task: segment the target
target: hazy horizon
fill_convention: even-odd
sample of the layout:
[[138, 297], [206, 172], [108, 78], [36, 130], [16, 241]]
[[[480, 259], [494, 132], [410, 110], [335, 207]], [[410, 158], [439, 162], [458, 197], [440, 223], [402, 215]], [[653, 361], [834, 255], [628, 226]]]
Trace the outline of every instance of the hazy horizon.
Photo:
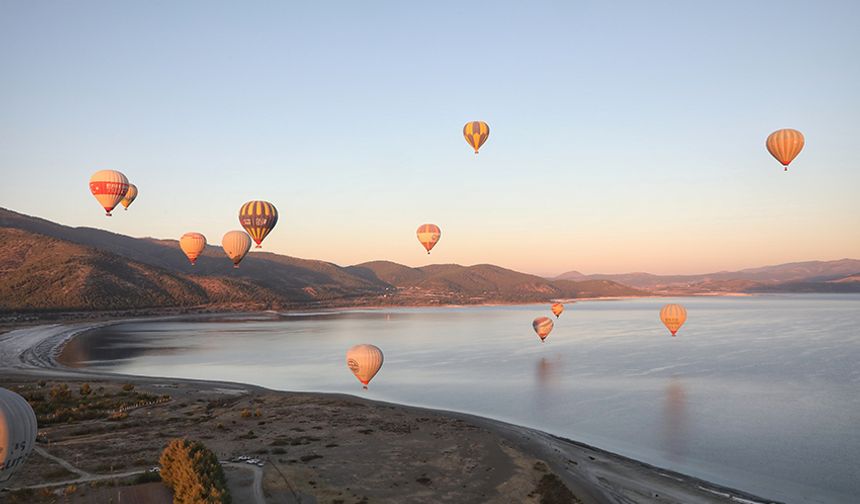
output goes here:
[[[281, 221], [264, 243], [264, 250], [348, 265], [382, 258], [414, 267], [430, 263], [491, 264], [550, 277], [565, 272], [691, 274], [795, 262], [860, 256], [860, 206], [856, 197], [860, 174], [853, 166], [853, 143], [860, 134], [860, 70], [849, 62], [860, 59], [860, 3], [834, 0], [827, 2], [624, 3], [608, 5], [599, 2], [467, 5], [451, 2], [416, 7], [383, 1], [377, 4], [237, 5], [225, 2], [150, 4], [6, 2], [0, 5], [0, 111], [0, 169], [4, 175], [0, 206], [74, 226], [91, 226], [134, 236], [178, 237], [189, 231], [200, 231], [215, 245], [227, 230], [239, 228], [238, 209], [248, 199], [268, 199], [280, 209]], [[87, 189], [88, 176], [100, 169], [120, 169], [141, 191], [131, 209], [107, 219]], [[786, 174], [763, 146], [768, 133], [787, 126], [805, 133], [807, 145]], [[475, 118], [490, 124], [490, 138], [476, 157], [461, 136], [462, 124]], [[426, 221], [440, 225], [443, 237], [429, 258], [415, 238], [415, 229]]]
[[[660, 275], [698, 275], [752, 269], [796, 263], [815, 262], [827, 262], [847, 260], [860, 260], [852, 257], [841, 257], [829, 259], [820, 259], [814, 258], [786, 263], [774, 263], [750, 265], [733, 270], [724, 270], [702, 271], [687, 273], [668, 272], [658, 273], [651, 271], [635, 271], [631, 270], [619, 271], [584, 271], [575, 267], [556, 272], [544, 273], [516, 269], [505, 265], [485, 262], [464, 264], [460, 263], [447, 263], [433, 262], [432, 255], [425, 255], [429, 262], [423, 264], [413, 265], [409, 267], [418, 267], [442, 264], [458, 264], [464, 266], [474, 266], [482, 264], [490, 264], [546, 278], [554, 278], [564, 274], [576, 271], [585, 275], [616, 274], [631, 274], [642, 273]], [[155, 240], [173, 240], [178, 242], [178, 238], [153, 236], [129, 236], [133, 238]], [[304, 260], [324, 260], [316, 257], [303, 257], [287, 254], [280, 254]], [[363, 263], [332, 263], [342, 267], [354, 266]], [[280, 253], [269, 250], [252, 248], [250, 253], [261, 252]], [[378, 258], [363, 262], [382, 261], [397, 262], [384, 258]], [[219, 249], [221, 244], [209, 242], [208, 245]], [[91, 227], [89, 228], [113, 232], [102, 228]], [[62, 225], [69, 225], [62, 222], [56, 222]], [[44, 218], [35, 215], [29, 217]], [[178, 247], [176, 253], [180, 253]], [[6, 209], [13, 211], [15, 209]]]

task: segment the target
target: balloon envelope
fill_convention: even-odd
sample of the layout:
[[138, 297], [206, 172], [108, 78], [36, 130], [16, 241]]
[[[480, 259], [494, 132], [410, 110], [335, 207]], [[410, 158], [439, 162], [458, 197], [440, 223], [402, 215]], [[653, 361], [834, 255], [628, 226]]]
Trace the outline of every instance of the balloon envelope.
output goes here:
[[478, 154], [480, 147], [487, 141], [489, 134], [489, 128], [486, 122], [480, 121], [472, 121], [465, 124], [463, 131], [463, 134], [467, 142], [474, 150], [475, 154]]
[[685, 308], [679, 304], [668, 304], [663, 306], [660, 312], [660, 319], [669, 330], [674, 337], [676, 333], [685, 322], [687, 317], [687, 313]]
[[554, 325], [553, 321], [547, 317], [539, 317], [533, 320], [533, 329], [543, 342], [553, 329]]
[[784, 166], [786, 171], [788, 166], [800, 152], [804, 146], [805, 142], [803, 134], [799, 131], [792, 129], [780, 129], [770, 134], [766, 141], [766, 146], [771, 155], [776, 159]]
[[557, 318], [561, 315], [564, 310], [564, 305], [561, 303], [553, 303], [551, 307], [552, 312]]
[[261, 248], [261, 243], [276, 225], [278, 221], [278, 212], [274, 205], [265, 201], [249, 201], [240, 208], [239, 217], [240, 224], [254, 240], [257, 244], [257, 248]]
[[126, 210], [136, 198], [138, 194], [138, 188], [133, 184], [129, 184], [128, 190], [125, 195], [121, 201], [121, 203]]
[[125, 196], [129, 188], [129, 183], [127, 177], [119, 171], [111, 170], [102, 170], [95, 173], [91, 176], [89, 184], [91, 192], [98, 202], [105, 209], [107, 217], [111, 215], [111, 211], [119, 204]]
[[239, 264], [249, 251], [251, 247], [251, 239], [249, 235], [242, 231], [234, 230], [226, 233], [222, 239], [222, 247], [227, 256], [233, 261], [234, 267], [238, 267]]
[[38, 429], [36, 417], [32, 408], [24, 398], [13, 392], [4, 388], [0, 388], [0, 489], [6, 485], [4, 485], [23, 464], [32, 451], [34, 446]]
[[207, 242], [205, 236], [199, 233], [194, 232], [190, 232], [183, 235], [180, 240], [180, 247], [188, 258], [193, 266], [200, 254], [205, 249]]
[[431, 249], [434, 247], [441, 237], [441, 231], [439, 227], [433, 224], [424, 224], [419, 226], [416, 233], [419, 241], [425, 248], [429, 254]]
[[377, 347], [370, 344], [359, 344], [350, 348], [346, 354], [346, 364], [356, 377], [366, 388], [369, 383], [378, 372], [382, 366], [383, 362], [383, 352]]

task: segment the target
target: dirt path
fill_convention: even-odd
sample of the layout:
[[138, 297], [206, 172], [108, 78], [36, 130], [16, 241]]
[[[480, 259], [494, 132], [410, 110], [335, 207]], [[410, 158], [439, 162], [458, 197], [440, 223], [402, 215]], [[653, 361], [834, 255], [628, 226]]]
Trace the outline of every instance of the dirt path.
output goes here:
[[266, 501], [263, 490], [263, 476], [264, 472], [263, 468], [253, 465], [241, 463], [226, 462], [222, 462], [222, 466], [228, 466], [244, 470], [248, 470], [252, 471], [254, 477], [252, 485], [253, 496], [256, 504], [266, 504]]
[[67, 461], [49, 453], [44, 449], [36, 445], [33, 450], [40, 455], [61, 465], [62, 467], [70, 472], [77, 474], [81, 478], [93, 477], [93, 474], [79, 469]]
[[147, 471], [139, 470], [131, 471], [101, 475], [90, 474], [89, 476], [68, 480], [32, 485], [21, 487], [12, 488], [9, 490], [36, 489], [58, 487], [74, 484], [79, 484], [97, 481], [101, 481], [128, 477], [144, 473]]

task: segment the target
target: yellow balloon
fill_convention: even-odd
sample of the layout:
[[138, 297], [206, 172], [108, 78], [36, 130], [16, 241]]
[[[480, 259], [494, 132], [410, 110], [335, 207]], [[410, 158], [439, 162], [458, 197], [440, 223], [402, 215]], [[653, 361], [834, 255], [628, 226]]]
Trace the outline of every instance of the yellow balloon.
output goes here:
[[193, 266], [195, 264], [197, 259], [206, 247], [207, 243], [205, 236], [199, 233], [194, 232], [190, 232], [184, 234], [180, 239], [180, 247]]
[[366, 390], [369, 383], [378, 372], [382, 366], [384, 360], [382, 351], [376, 346], [369, 344], [360, 344], [352, 347], [346, 352], [346, 362], [348, 367], [356, 377], [363, 385]]
[[222, 247], [227, 256], [233, 261], [235, 268], [238, 268], [240, 263], [250, 250], [251, 246], [251, 237], [243, 231], [234, 230], [226, 233], [222, 239]]
[[480, 121], [473, 121], [466, 123], [463, 130], [463, 134], [468, 144], [474, 149], [474, 153], [478, 154], [480, 147], [487, 141], [489, 134], [489, 128], [486, 122]]
[[553, 321], [547, 317], [539, 317], [533, 320], [533, 328], [534, 330], [540, 338], [543, 343], [547, 337], [553, 329], [554, 325]]
[[121, 202], [126, 211], [128, 208], [136, 198], [138, 194], [138, 188], [133, 184], [129, 184], [128, 189], [124, 197]]
[[679, 304], [668, 304], [663, 306], [660, 312], [660, 319], [673, 335], [674, 336], [687, 319], [687, 313], [685, 308]]
[[564, 305], [561, 303], [553, 303], [551, 307], [552, 312], [557, 318], [561, 315], [564, 310]]

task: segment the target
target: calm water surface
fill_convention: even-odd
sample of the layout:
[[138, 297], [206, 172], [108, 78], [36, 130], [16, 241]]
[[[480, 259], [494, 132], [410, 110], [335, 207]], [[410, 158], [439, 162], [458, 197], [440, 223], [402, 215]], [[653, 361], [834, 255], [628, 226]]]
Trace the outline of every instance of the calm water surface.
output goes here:
[[[90, 332], [68, 345], [64, 357], [75, 365], [122, 373], [239, 381], [285, 390], [345, 392], [376, 399], [468, 412], [537, 428], [718, 483], [788, 502], [860, 503], [860, 296], [815, 295], [738, 298], [682, 298], [690, 317], [675, 339], [658, 321], [658, 309], [667, 299], [580, 302], [569, 305], [544, 345], [530, 329], [533, 317], [549, 314], [548, 306], [526, 306], [400, 309], [292, 316], [277, 321], [128, 323]], [[372, 343], [383, 349], [386, 363], [365, 393], [345, 365], [344, 352], [355, 343]]]

